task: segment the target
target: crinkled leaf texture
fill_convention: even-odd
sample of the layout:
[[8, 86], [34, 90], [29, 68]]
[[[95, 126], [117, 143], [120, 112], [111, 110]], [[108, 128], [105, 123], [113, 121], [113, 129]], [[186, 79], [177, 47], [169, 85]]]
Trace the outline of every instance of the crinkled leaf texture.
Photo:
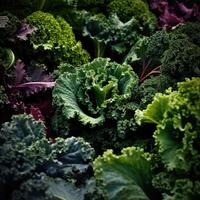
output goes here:
[[15, 69], [15, 73], [14, 71], [15, 77], [15, 81], [13, 85], [9, 85], [12, 90], [17, 90], [23, 92], [27, 95], [29, 95], [40, 92], [41, 91], [49, 88], [53, 88], [55, 86], [55, 82], [53, 82], [52, 77], [49, 75], [47, 75], [45, 69], [40, 68], [36, 68], [32, 70], [31, 68], [25, 69], [25, 65], [21, 60], [17, 60], [16, 62]]
[[12, 200], [26, 200], [28, 199], [33, 200], [37, 199], [40, 200], [44, 199], [51, 200], [55, 199], [56, 200], [83, 200], [84, 198], [84, 190], [82, 187], [81, 189], [77, 188], [71, 183], [69, 183], [62, 179], [58, 178], [52, 178], [47, 176], [43, 173], [39, 173], [41, 174], [37, 174], [31, 179], [30, 179], [22, 184], [18, 190], [14, 191], [13, 195], [12, 196]]
[[55, 104], [59, 105], [59, 104], [63, 106], [62, 115], [63, 115], [67, 118], [66, 119], [74, 118], [76, 114], [79, 115], [81, 122], [85, 123], [85, 124], [89, 123], [93, 125], [93, 124], [97, 124], [103, 121], [103, 116], [100, 116], [96, 118], [88, 115], [82, 111], [82, 110], [78, 104], [77, 99], [78, 97], [76, 96], [79, 85], [80, 86], [76, 78], [77, 78], [75, 74], [64, 74], [63, 76], [59, 77], [59, 78], [56, 83], [56, 86], [53, 92], [54, 100], [55, 100]]
[[31, 175], [32, 172], [39, 166], [48, 161], [53, 159], [53, 155], [54, 153], [50, 151], [50, 146], [48, 141], [45, 137], [45, 129], [44, 125], [40, 122], [34, 120], [31, 116], [27, 115], [21, 115], [17, 116], [13, 116], [11, 122], [4, 123], [1, 129], [0, 134], [0, 174], [2, 183], [19, 181]]
[[200, 78], [192, 78], [178, 84], [178, 91], [167, 90], [167, 94], [157, 94], [154, 98], [153, 102], [147, 106], [147, 109], [143, 111], [137, 111], [136, 116], [138, 123], [144, 122], [153, 123], [157, 124], [157, 128], [154, 134], [155, 141], [162, 159], [168, 170], [183, 170], [186, 172], [190, 171], [192, 167], [196, 167], [199, 166], [199, 141], [200, 115]]
[[136, 41], [141, 37], [142, 37], [140, 33], [142, 28], [138, 26], [138, 22], [134, 17], [129, 20], [125, 23], [120, 20], [116, 14], [113, 14], [107, 18], [102, 14], [96, 14], [98, 15], [93, 15], [87, 18], [86, 19], [86, 24], [83, 29], [83, 36], [88, 36], [93, 42], [95, 47], [96, 55], [94, 56], [99, 57], [104, 56], [105, 50], [107, 48], [116, 53], [119, 55], [122, 55], [127, 52]]
[[78, 117], [82, 124], [88, 124], [92, 126], [95, 126], [103, 123], [105, 119], [105, 114], [106, 110], [109, 110], [109, 105], [126, 100], [130, 98], [134, 89], [138, 83], [138, 78], [129, 65], [123, 65], [112, 62], [107, 58], [97, 58], [90, 63], [83, 65], [79, 68], [76, 68], [74, 72], [67, 72], [59, 77], [56, 82], [56, 85], [53, 91], [53, 95], [54, 103], [62, 116], [66, 120], [73, 118]]
[[5, 193], [3, 200], [12, 194], [13, 194], [13, 199], [38, 199], [64, 199], [69, 200], [78, 199], [83, 199], [87, 186], [86, 181], [92, 176], [92, 170], [90, 162], [93, 160], [95, 152], [91, 146], [81, 138], [70, 137], [66, 139], [60, 138], [56, 138], [56, 141], [53, 143], [46, 139], [45, 131], [45, 127], [43, 123], [35, 120], [29, 115], [18, 115], [12, 117], [12, 121], [4, 123], [0, 132], [0, 174], [1, 178], [0, 183], [1, 189], [0, 194]]
[[74, 186], [73, 185], [66, 182], [61, 179], [57, 179], [56, 181], [55, 179], [49, 182], [49, 187], [47, 191], [47, 192], [55, 198], [65, 200], [78, 200], [76, 199], [82, 200], [84, 199], [84, 195], [83, 194], [84, 190], [78, 189]]
[[84, 183], [85, 179], [87, 179], [90, 175], [91, 167], [90, 163], [93, 159], [95, 153], [93, 148], [91, 148], [90, 144], [84, 141], [82, 138], [70, 137], [71, 138], [64, 139], [60, 138], [56, 139], [56, 143], [52, 145], [52, 151], [54, 151], [58, 153], [56, 160], [54, 162], [50, 162], [45, 165], [43, 165], [42, 170], [46, 172], [49, 176], [55, 177], [59, 177], [69, 181], [75, 182], [78, 184]]
[[96, 178], [99, 180], [109, 200], [120, 200], [124, 199], [129, 200], [143, 200], [152, 199], [154, 190], [151, 184], [152, 177], [150, 163], [150, 154], [146, 153], [140, 148], [133, 147], [129, 147], [122, 150], [122, 154], [118, 156], [113, 154], [112, 150], [107, 150], [102, 157], [98, 157], [93, 164]]
[[1, 85], [0, 86], [0, 109], [3, 108], [6, 103], [8, 103], [8, 98], [5, 92], [5, 88]]

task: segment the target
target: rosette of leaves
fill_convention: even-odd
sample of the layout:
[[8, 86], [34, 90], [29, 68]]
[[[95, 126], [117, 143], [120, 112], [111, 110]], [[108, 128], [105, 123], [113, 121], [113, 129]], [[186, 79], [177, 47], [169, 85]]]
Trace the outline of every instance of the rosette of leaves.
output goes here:
[[199, 168], [200, 166], [199, 158], [200, 153], [199, 148], [200, 108], [200, 78], [192, 78], [178, 84], [178, 90], [176, 91], [169, 90], [164, 94], [158, 93], [154, 98], [153, 102], [147, 106], [145, 110], [136, 112], [136, 118], [139, 123], [144, 122], [156, 124], [156, 129], [153, 135], [155, 141], [155, 145], [158, 150], [157, 153], [161, 160], [163, 167], [158, 169], [158, 174], [154, 180], [155, 187], [161, 188], [161, 192], [166, 195], [164, 199], [182, 199], [184, 194], [184, 199], [198, 199], [200, 196], [199, 192], [200, 178]]
[[74, 34], [71, 27], [62, 17], [58, 16], [55, 18], [51, 13], [45, 13], [41, 11], [38, 11], [33, 13], [26, 18], [27, 22], [36, 27], [36, 31], [34, 35], [33, 33], [30, 38], [30, 42], [33, 47], [35, 55], [36, 53], [35, 59], [43, 63], [48, 63], [50, 66], [57, 65], [64, 61], [77, 66], [88, 62], [89, 56], [86, 51], [82, 49], [81, 43], [76, 41]]
[[89, 63], [84, 65], [76, 69], [71, 73], [66, 72], [65, 74], [59, 76], [56, 82], [56, 85], [53, 92], [54, 103], [57, 109], [62, 108], [63, 116], [67, 119], [75, 118], [77, 115], [81, 123], [85, 124], [89, 124], [93, 126], [100, 124], [102, 124], [105, 119], [105, 114], [106, 110], [109, 110], [109, 105], [122, 100], [130, 98], [135, 87], [137, 87], [138, 79], [137, 75], [134, 73], [129, 65], [123, 65], [112, 62], [107, 58], [98, 58]]
[[[114, 121], [116, 126], [118, 126], [118, 132], [120, 136], [120, 127], [125, 127], [129, 125], [131, 126], [132, 121], [126, 118], [129, 112], [133, 114], [137, 106], [134, 104], [128, 104], [138, 86], [138, 78], [130, 66], [125, 64], [122, 65], [115, 62], [111, 62], [109, 58], [98, 58], [89, 63], [84, 65], [79, 68], [75, 68], [73, 72], [67, 72], [59, 76], [53, 91], [53, 99], [56, 110], [55, 116], [52, 121], [57, 132], [63, 130], [63, 126], [65, 126], [66, 131], [70, 131], [70, 127], [79, 121], [79, 126], [85, 126], [80, 130], [84, 130], [84, 127], [92, 128], [101, 126], [103, 130], [103, 124], [109, 124], [109, 120]], [[113, 133], [113, 137], [117, 137], [117, 133]], [[124, 134], [125, 132], [121, 130]]]
[[11, 122], [7, 122], [3, 124], [0, 134], [1, 151], [0, 157], [1, 179], [1, 183], [16, 182], [20, 181], [26, 178], [31, 175], [36, 168], [46, 162], [53, 159], [53, 155], [50, 150], [49, 142], [45, 137], [45, 129], [44, 125], [40, 122], [35, 121], [32, 117], [25, 115], [19, 116], [13, 116]]
[[12, 117], [11, 122], [7, 122], [3, 124], [0, 133], [0, 172], [1, 178], [0, 183], [1, 187], [0, 192], [1, 199], [5, 200], [9, 198], [14, 199], [33, 199], [37, 198], [44, 199], [60, 198], [65, 199], [83, 199], [88, 190], [86, 181], [89, 180], [92, 175], [90, 163], [94, 157], [94, 149], [81, 138], [72, 137], [67, 139], [57, 138], [54, 143], [47, 139], [46, 137], [44, 124], [40, 121], [36, 121], [29, 115], [18, 115]]

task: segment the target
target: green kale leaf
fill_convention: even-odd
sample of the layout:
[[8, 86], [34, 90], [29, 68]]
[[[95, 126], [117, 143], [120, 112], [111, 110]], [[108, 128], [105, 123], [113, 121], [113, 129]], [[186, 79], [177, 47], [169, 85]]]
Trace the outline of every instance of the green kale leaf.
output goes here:
[[60, 113], [64, 119], [68, 120], [77, 116], [78, 116], [81, 123], [86, 124], [90, 124], [91, 126], [95, 126], [103, 123], [105, 119], [105, 115], [109, 110], [109, 106], [118, 102], [131, 98], [132, 92], [138, 83], [138, 78], [129, 65], [121, 65], [114, 62], [109, 62], [109, 59], [103, 58], [98, 58], [88, 64], [86, 64], [76, 69], [75, 73], [67, 73], [67, 72], [59, 77], [56, 82], [56, 85], [53, 91], [54, 104], [56, 105], [57, 109], [61, 108]]
[[134, 147], [130, 147], [123, 149], [121, 155], [115, 155], [111, 150], [107, 150], [102, 157], [100, 156], [95, 160], [93, 164], [95, 173], [95, 177], [100, 181], [102, 187], [105, 192], [107, 199], [112, 200], [119, 200], [123, 199], [132, 200], [143, 200], [152, 199], [155, 191], [152, 186], [151, 182], [152, 178], [151, 166], [150, 161], [150, 154], [144, 153], [143, 149]]
[[40, 121], [35, 121], [30, 115], [18, 115], [12, 117], [12, 121], [3, 124], [0, 133], [0, 172], [1, 178], [0, 183], [1, 187], [0, 194], [3, 199], [9, 199], [12, 195], [12, 199], [33, 199], [37, 198], [42, 199], [53, 199], [57, 198], [70, 199], [83, 199], [86, 192], [88, 192], [87, 181], [92, 177], [92, 171], [90, 163], [94, 157], [94, 149], [81, 138], [70, 137], [66, 139], [58, 138], [53, 142], [47, 139], [45, 133], [45, 125]]
[[45, 13], [41, 11], [38, 11], [33, 13], [26, 18], [27, 22], [36, 27], [38, 31], [31, 35], [30, 39], [30, 43], [33, 45], [34, 51], [37, 55], [37, 59], [41, 62], [48, 63], [46, 64], [53, 63], [50, 65], [57, 65], [64, 61], [77, 66], [88, 62], [89, 56], [86, 51], [82, 49], [81, 43], [76, 41], [74, 34], [71, 27], [63, 18], [59, 16], [55, 17], [49, 13]]

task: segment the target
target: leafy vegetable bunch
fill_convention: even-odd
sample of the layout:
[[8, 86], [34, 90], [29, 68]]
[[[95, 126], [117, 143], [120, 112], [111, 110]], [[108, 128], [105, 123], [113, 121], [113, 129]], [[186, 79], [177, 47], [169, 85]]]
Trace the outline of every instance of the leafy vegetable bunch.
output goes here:
[[55, 6], [51, 5], [47, 5], [46, 9], [54, 13], [62, 15], [70, 24], [75, 32], [81, 40], [86, 47], [89, 45], [90, 48], [87, 49], [93, 57], [108, 57], [105, 55], [109, 55], [116, 60], [118, 55], [121, 57], [125, 55], [130, 48], [136, 41], [142, 35], [150, 35], [155, 30], [156, 18], [149, 10], [148, 4], [142, 0], [132, 1], [133, 0], [127, 1], [116, 0], [114, 1], [88, 1], [83, 3], [82, 1], [60, 1], [60, 3], [55, 3]]
[[[53, 119], [53, 127], [56, 128], [58, 133], [64, 130], [71, 132], [83, 132], [85, 128], [78, 128], [76, 121], [85, 126], [90, 128], [89, 133], [95, 131], [94, 127], [106, 129], [106, 123], [110, 124], [110, 127], [117, 127], [116, 133], [112, 133], [113, 139], [117, 142], [118, 138], [124, 138], [126, 133], [125, 130], [130, 128], [134, 128], [134, 119], [130, 119], [130, 113], [134, 111], [138, 106], [130, 101], [138, 87], [138, 78], [129, 65], [122, 65], [115, 62], [111, 62], [109, 58], [98, 58], [89, 63], [78, 68], [74, 68], [71, 72], [67, 72], [60, 75], [56, 82], [53, 92], [53, 96], [54, 104], [56, 108], [55, 115]], [[75, 126], [76, 131], [72, 131]]]
[[[47, 63], [51, 62], [52, 64], [57, 65], [61, 62], [67, 62], [75, 65], [79, 65], [83, 64], [87, 62], [89, 58], [89, 56], [86, 51], [82, 49], [82, 46], [80, 42], [77, 42], [70, 26], [62, 17], [58, 16], [55, 19], [52, 14], [39, 11], [33, 13], [26, 18], [27, 22], [36, 27], [37, 29], [36, 34], [34, 34], [30, 37], [30, 41], [36, 51], [37, 58], [42, 60], [39, 62], [46, 63], [41, 59], [45, 58]], [[40, 53], [42, 55], [40, 58]]]
[[156, 129], [153, 135], [155, 142], [155, 147], [149, 153], [145, 153], [141, 148], [129, 147], [123, 150], [121, 155], [114, 155], [112, 151], [108, 150], [103, 156], [99, 156], [93, 163], [96, 177], [101, 185], [108, 199], [120, 199], [124, 198], [133, 199], [162, 199], [198, 199], [200, 195], [199, 190], [199, 174], [198, 170], [199, 166], [199, 143], [200, 109], [199, 105], [200, 99], [200, 78], [192, 78], [178, 84], [178, 91], [168, 90], [165, 94], [157, 93], [153, 101], [149, 104], [145, 110], [136, 112], [136, 118], [138, 123], [151, 123], [156, 125]]
[[[193, 1], [121, 0], [32, 0], [6, 1], [2, 0], [0, 4], [0, 122], [0, 199], [4, 200], [43, 199], [53, 200], [57, 199], [70, 200], [125, 200], [132, 199], [195, 200], [200, 198], [199, 148], [200, 108], [200, 42], [199, 4], [197, 0]], [[92, 162], [95, 157], [94, 148], [98, 157]], [[90, 58], [96, 58], [90, 62]]]
[[124, 61], [126, 63], [132, 64], [135, 71], [139, 74], [140, 78], [140, 89], [139, 95], [144, 106], [148, 104], [152, 99], [156, 92], [163, 92], [169, 87], [176, 88], [176, 83], [183, 80], [188, 77], [200, 77], [200, 72], [199, 67], [200, 55], [199, 36], [198, 32], [200, 29], [200, 22], [188, 22], [183, 25], [178, 26], [177, 28], [172, 31], [168, 31], [164, 30], [155, 32], [152, 36], [141, 39], [133, 46], [129, 53], [126, 57]]
[[58, 198], [67, 199], [84, 199], [84, 195], [88, 192], [86, 181], [91, 177], [90, 172], [91, 171], [90, 162], [94, 156], [94, 149], [81, 138], [77, 138], [73, 137], [66, 139], [57, 138], [55, 142], [53, 142], [47, 139], [45, 133], [45, 127], [43, 123], [35, 120], [30, 115], [18, 115], [12, 117], [11, 122], [4, 123], [0, 132], [0, 141], [1, 145], [0, 150], [0, 169], [1, 179], [0, 183], [1, 187], [1, 199], [54, 199]]

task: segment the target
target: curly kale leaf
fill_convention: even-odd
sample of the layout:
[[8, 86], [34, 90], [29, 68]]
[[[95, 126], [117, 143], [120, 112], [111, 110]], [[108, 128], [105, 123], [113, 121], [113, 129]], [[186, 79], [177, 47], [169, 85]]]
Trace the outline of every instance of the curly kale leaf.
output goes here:
[[177, 91], [172, 91], [172, 89], [167, 90], [164, 94], [159, 93], [155, 95], [152, 103], [147, 106], [146, 110], [142, 111], [136, 111], [136, 118], [138, 123], [145, 122], [156, 124], [156, 129], [153, 135], [155, 142], [155, 146], [154, 153], [155, 157], [154, 168], [154, 177], [152, 181], [153, 185], [162, 193], [164, 199], [168, 200], [177, 199], [197, 199], [200, 197], [199, 190], [199, 182], [200, 174], [198, 170], [200, 166], [199, 159], [199, 142], [200, 114], [200, 108], [199, 104], [200, 100], [200, 78], [193, 78], [191, 79], [186, 79], [186, 81], [178, 83], [178, 87]]
[[147, 106], [147, 109], [143, 111], [138, 111], [136, 115], [137, 119], [141, 124], [141, 121], [157, 124], [157, 128], [154, 134], [156, 145], [159, 149], [159, 153], [161, 156], [162, 160], [166, 167], [170, 171], [174, 170], [179, 171], [183, 170], [186, 174], [193, 170], [195, 171], [192, 173], [200, 174], [195, 170], [199, 167], [199, 162], [197, 162], [199, 158], [199, 151], [198, 147], [199, 143], [198, 139], [199, 135], [200, 115], [200, 109], [199, 105], [200, 97], [200, 78], [192, 78], [178, 84], [178, 91], [171, 92], [173, 91], [169, 90], [167, 94], [157, 94], [154, 98], [153, 102]]
[[147, 46], [145, 51], [144, 52], [144, 56], [143, 56], [146, 60], [150, 59], [154, 60], [158, 60], [159, 61], [161, 57], [164, 52], [168, 47], [169, 39], [168, 33], [164, 30], [161, 30], [156, 32], [147, 39]]
[[[8, 196], [12, 195], [13, 199], [35, 198], [37, 197], [42, 199], [49, 198], [49, 195], [55, 197], [59, 196], [65, 199], [77, 198], [80, 194], [80, 199], [83, 199], [84, 195], [87, 191], [87, 180], [89, 180], [92, 175], [92, 169], [90, 163], [94, 157], [94, 149], [81, 138], [77, 138], [73, 137], [65, 139], [59, 138], [53, 143], [46, 139], [45, 131], [45, 127], [41, 122], [35, 121], [30, 115], [18, 115], [12, 117], [12, 121], [4, 123], [0, 132], [0, 171], [1, 179], [0, 183], [2, 188], [4, 188], [4, 195], [6, 200]], [[21, 194], [25, 194], [22, 198]]]
[[200, 38], [199, 34], [200, 30], [200, 22], [196, 21], [198, 22], [188, 22], [184, 24], [177, 27], [174, 31], [175, 34], [186, 34], [189, 38], [191, 41], [192, 42], [197, 45], [200, 46]]
[[200, 196], [200, 191], [199, 193], [200, 185], [200, 181], [192, 181], [189, 179], [183, 179], [176, 180], [175, 185], [170, 195], [166, 194], [162, 195], [164, 196], [164, 200], [177, 200], [181, 199], [194, 200], [199, 198]]
[[155, 191], [151, 183], [152, 179], [152, 175], [150, 161], [150, 154], [146, 153], [140, 148], [132, 147], [127, 148], [123, 149], [121, 155], [114, 155], [111, 149], [105, 152], [102, 157], [99, 156], [93, 163], [96, 179], [101, 182], [101, 186], [105, 192], [107, 199], [113, 200], [128, 199], [132, 200], [135, 199], [152, 199]]
[[145, 80], [140, 86], [139, 89], [139, 93], [141, 100], [140, 105], [141, 107], [145, 107], [150, 103], [151, 103], [155, 94], [159, 92], [162, 93], [168, 88], [170, 87], [174, 87], [176, 82], [176, 81], [171, 78], [172, 77], [161, 75], [157, 76], [155, 76]]
[[[143, 63], [143, 67], [147, 72], [151, 69], [160, 69], [159, 71], [162, 75], [171, 77], [171, 79], [175, 79], [177, 81], [183, 81], [187, 77], [196, 77], [200, 76], [199, 61], [200, 55], [200, 51], [198, 43], [199, 37], [198, 31], [199, 29], [199, 23], [188, 23], [179, 26], [175, 29], [170, 32], [168, 32], [165, 30], [155, 32], [154, 34], [147, 38], [138, 42], [131, 50], [125, 59], [125, 63], [134, 64], [135, 66], [140, 65]], [[142, 69], [141, 78], [144, 74]], [[150, 76], [155, 73], [150, 72]]]
[[52, 144], [51, 147], [52, 151], [58, 152], [57, 153], [56, 161], [47, 163], [46, 164], [42, 166], [42, 171], [45, 171], [47, 175], [51, 176], [52, 177], [59, 177], [63, 179], [76, 184], [77, 185], [85, 184], [86, 179], [88, 179], [91, 175], [91, 168], [90, 163], [93, 159], [95, 153], [93, 148], [91, 148], [90, 144], [86, 142], [81, 138], [79, 138], [71, 137], [66, 139], [58, 138], [56, 139], [56, 143]]
[[137, 42], [133, 45], [128, 53], [123, 60], [123, 63], [131, 64], [137, 61], [141, 60], [141, 57], [142, 59], [145, 51], [146, 51], [147, 45], [149, 41], [149, 37], [144, 36], [140, 38], [139, 38]]
[[169, 48], [163, 53], [161, 61], [162, 62], [161, 67], [161, 73], [176, 78], [176, 79], [181, 81], [182, 80], [186, 77], [200, 76], [200, 67], [199, 69], [200, 63], [200, 47], [193, 43], [189, 41], [189, 39], [185, 34], [181, 34], [177, 35], [175, 33], [170, 40], [169, 44]]
[[62, 118], [68, 120], [66, 119], [75, 118], [77, 114], [78, 115], [80, 119], [81, 122], [85, 124], [89, 123], [92, 125], [98, 124], [104, 120], [103, 116], [101, 114], [97, 117], [96, 118], [92, 116], [89, 115], [82, 110], [78, 103], [78, 99], [79, 97], [77, 95], [79, 86], [80, 86], [79, 80], [77, 80], [77, 78], [76, 74], [64, 74], [57, 79], [55, 88], [54, 88], [53, 92], [54, 104], [58, 106], [58, 110], [60, 105], [61, 108], [59, 113], [64, 117]]
[[78, 189], [80, 188], [76, 188], [73, 184], [69, 183], [68, 183], [62, 179], [58, 178], [52, 178], [47, 176], [43, 173], [33, 175], [32, 179], [27, 180], [26, 182], [22, 183], [18, 190], [15, 190], [12, 195], [12, 200], [25, 200], [29, 199], [32, 200], [36, 199], [43, 200], [41, 199], [50, 200], [54, 199], [71, 200], [76, 200], [78, 199], [83, 200], [84, 198], [84, 188]]
[[103, 57], [105, 52], [107, 48], [111, 50], [119, 55], [122, 55], [127, 52], [140, 36], [140, 31], [141, 33], [140, 27], [138, 27], [138, 22], [133, 18], [132, 18], [126, 22], [122, 22], [118, 17], [118, 16], [114, 14], [107, 18], [106, 17], [105, 15], [101, 14], [96, 14], [86, 18], [85, 26], [83, 30], [83, 36], [89, 36], [90, 39], [92, 39], [95, 49], [95, 56], [98, 57]]
[[1, 12], [0, 13], [0, 42], [1, 46], [3, 44], [16, 33], [20, 26], [20, 20], [14, 15], [9, 12], [5, 11]]
[[102, 124], [105, 119], [105, 113], [109, 111], [109, 105], [111, 105], [124, 100], [130, 99], [132, 95], [132, 91], [136, 87], [138, 83], [138, 79], [137, 75], [133, 72], [130, 66], [126, 65], [121, 65], [114, 62], [109, 62], [109, 59], [103, 58], [98, 58], [92, 62], [84, 65], [79, 68], [78, 67], [74, 73], [66, 73], [58, 78], [56, 82], [56, 85], [53, 91], [54, 104], [57, 106], [57, 109], [62, 108], [60, 111], [64, 119], [68, 120], [77, 116], [78, 116], [81, 123], [85, 124], [89, 124], [93, 126], [97, 125]]
[[8, 103], [8, 98], [5, 92], [5, 88], [1, 85], [0, 86], [0, 108], [1, 110], [4, 106], [4, 105]]
[[[33, 13], [26, 18], [27, 22], [37, 28], [37, 30], [30, 38], [30, 43], [32, 44], [34, 51], [37, 55], [37, 59], [44, 62], [51, 63], [52, 66], [59, 64], [64, 61], [74, 65], [80, 65], [88, 62], [89, 56], [86, 51], [82, 49], [81, 43], [76, 41], [74, 34], [71, 27], [62, 17], [58, 16], [55, 18], [52, 14], [39, 11]], [[44, 58], [44, 54], [46, 55]], [[42, 56], [39, 55], [42, 54]]]
[[36, 168], [41, 165], [48, 161], [53, 159], [53, 151], [51, 154], [49, 142], [45, 137], [45, 129], [44, 125], [40, 122], [34, 120], [31, 116], [25, 115], [20, 115], [18, 116], [13, 116], [11, 122], [7, 122], [3, 124], [0, 133], [0, 141], [1, 145], [0, 149], [0, 164], [1, 182], [4, 183], [20, 181], [27, 177], [31, 175]]

